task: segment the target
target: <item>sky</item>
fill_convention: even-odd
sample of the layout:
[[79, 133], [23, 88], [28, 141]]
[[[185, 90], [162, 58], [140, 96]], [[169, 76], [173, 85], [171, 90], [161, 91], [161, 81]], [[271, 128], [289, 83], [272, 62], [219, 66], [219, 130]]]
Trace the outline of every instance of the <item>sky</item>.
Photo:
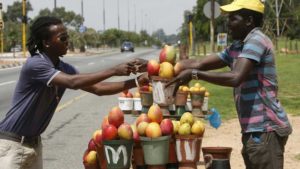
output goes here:
[[[97, 30], [102, 30], [112, 28], [118, 28], [118, 15], [120, 19], [120, 29], [127, 31], [134, 31], [139, 32], [141, 29], [146, 30], [150, 34], [158, 29], [162, 28], [167, 35], [179, 33], [181, 24], [183, 23], [183, 15], [185, 10], [189, 10], [191, 11], [196, 4], [196, 0], [60, 0], [56, 0], [56, 7], [65, 7], [67, 11], [73, 11], [78, 14], [82, 15], [81, 2], [83, 1], [83, 15], [85, 19], [84, 26], [91, 27]], [[36, 16], [41, 9], [48, 8], [52, 10], [54, 7], [54, 0], [28, 0], [31, 4], [34, 11], [29, 12], [27, 16], [32, 17]], [[15, 0], [2, 0], [3, 6], [3, 10], [6, 11], [8, 5], [12, 5]], [[105, 28], [103, 21], [103, 7], [105, 10]], [[119, 15], [118, 12], [118, 2], [119, 4]]]

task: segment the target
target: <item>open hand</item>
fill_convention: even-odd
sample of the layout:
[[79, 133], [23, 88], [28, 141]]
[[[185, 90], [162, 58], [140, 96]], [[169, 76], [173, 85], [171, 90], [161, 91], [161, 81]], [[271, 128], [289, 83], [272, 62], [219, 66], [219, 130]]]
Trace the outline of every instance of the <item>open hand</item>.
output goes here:
[[115, 72], [115, 75], [120, 76], [126, 76], [130, 75], [131, 72], [135, 72], [135, 68], [136, 69], [133, 63], [129, 62], [128, 63], [124, 63], [117, 65], [113, 68]]
[[199, 60], [193, 59], [183, 59], [185, 60], [181, 60], [175, 65], [177, 68], [177, 70], [176, 75], [178, 72], [178, 74], [183, 71], [187, 69], [198, 69], [199, 65]]
[[165, 87], [167, 87], [171, 85], [172, 84], [176, 83], [175, 89], [173, 95], [175, 95], [177, 90], [178, 90], [179, 86], [188, 84], [192, 79], [191, 75], [192, 71], [192, 69], [187, 69], [179, 73], [179, 75], [178, 75], [172, 80], [165, 85]]
[[148, 60], [137, 58], [135, 59], [129, 63], [132, 63], [134, 65], [135, 69], [135, 71], [131, 73], [137, 74], [135, 73], [139, 72], [146, 72], [147, 70], [147, 66]]
[[139, 86], [142, 86], [149, 85], [150, 80], [149, 79], [148, 73], [143, 73], [142, 75], [138, 76], [137, 81], [138, 79]]

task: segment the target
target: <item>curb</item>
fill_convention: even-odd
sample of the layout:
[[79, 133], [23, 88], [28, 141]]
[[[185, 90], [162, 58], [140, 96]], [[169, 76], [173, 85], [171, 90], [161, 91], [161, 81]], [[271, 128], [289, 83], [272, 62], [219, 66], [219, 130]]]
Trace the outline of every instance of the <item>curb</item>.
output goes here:
[[12, 68], [13, 67], [21, 66], [25, 63], [23, 62], [15, 62], [17, 63], [12, 63], [8, 64], [0, 65], [0, 69]]

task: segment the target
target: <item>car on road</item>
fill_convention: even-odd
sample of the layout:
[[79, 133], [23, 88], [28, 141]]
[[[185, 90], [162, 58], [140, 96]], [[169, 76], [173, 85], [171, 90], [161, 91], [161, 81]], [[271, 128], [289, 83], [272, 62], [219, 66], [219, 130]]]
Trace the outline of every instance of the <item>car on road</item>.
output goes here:
[[128, 41], [124, 41], [121, 46], [121, 52], [128, 51], [134, 52], [134, 44], [132, 42]]

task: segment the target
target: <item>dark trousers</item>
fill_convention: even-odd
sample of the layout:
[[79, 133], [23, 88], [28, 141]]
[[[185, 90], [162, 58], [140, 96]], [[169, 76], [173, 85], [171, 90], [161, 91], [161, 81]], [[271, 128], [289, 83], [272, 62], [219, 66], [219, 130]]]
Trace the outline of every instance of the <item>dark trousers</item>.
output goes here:
[[288, 136], [279, 136], [276, 132], [272, 131], [274, 132], [259, 132], [247, 133], [242, 135], [242, 144], [243, 142], [242, 154], [246, 168], [247, 169], [283, 169], [284, 157], [284, 148], [288, 138]]

